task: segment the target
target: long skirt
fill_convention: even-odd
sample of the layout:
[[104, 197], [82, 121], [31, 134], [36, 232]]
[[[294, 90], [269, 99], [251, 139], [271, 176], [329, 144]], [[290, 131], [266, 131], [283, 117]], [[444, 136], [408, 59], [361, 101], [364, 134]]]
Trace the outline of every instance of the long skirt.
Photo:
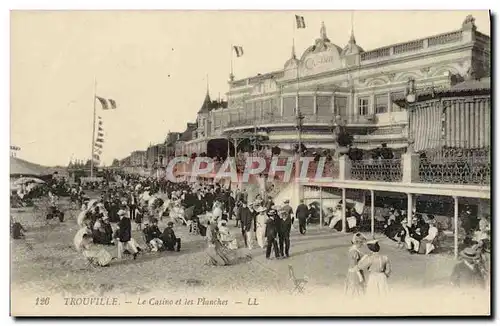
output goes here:
[[389, 290], [387, 279], [387, 277], [385, 273], [370, 273], [366, 286], [366, 294], [369, 296], [383, 296], [388, 294]]
[[207, 264], [214, 266], [222, 266], [233, 265], [241, 261], [248, 260], [252, 257], [248, 255], [239, 255], [236, 250], [232, 250], [224, 246], [219, 243], [214, 244], [216, 245], [211, 244], [207, 247], [206, 252], [208, 259]]
[[256, 230], [256, 234], [257, 242], [260, 248], [264, 249], [266, 245], [265, 236], [265, 227], [260, 227], [259, 225]]
[[345, 294], [351, 296], [358, 296], [363, 294], [365, 290], [365, 285], [363, 271], [353, 270], [349, 269], [347, 273], [346, 281], [345, 286]]

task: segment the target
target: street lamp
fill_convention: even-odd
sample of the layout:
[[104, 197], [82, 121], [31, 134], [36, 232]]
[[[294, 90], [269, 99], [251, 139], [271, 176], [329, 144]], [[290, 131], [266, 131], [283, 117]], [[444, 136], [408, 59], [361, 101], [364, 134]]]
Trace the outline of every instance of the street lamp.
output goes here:
[[416, 92], [415, 81], [413, 78], [409, 78], [405, 92], [405, 100], [408, 117], [408, 153], [413, 153], [414, 149], [413, 144], [414, 146], [414, 141], [412, 132], [411, 127], [411, 112], [412, 104], [416, 102], [416, 98], [417, 96]]
[[296, 118], [297, 127], [298, 133], [298, 150], [299, 156], [300, 156], [302, 148], [302, 142], [301, 135], [303, 124], [304, 117], [300, 111], [299, 109]]

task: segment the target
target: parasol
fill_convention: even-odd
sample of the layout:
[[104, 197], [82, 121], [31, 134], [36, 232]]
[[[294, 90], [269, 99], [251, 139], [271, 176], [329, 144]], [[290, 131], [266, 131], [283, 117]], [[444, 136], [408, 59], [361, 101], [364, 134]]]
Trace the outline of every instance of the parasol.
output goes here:
[[36, 183], [41, 184], [46, 183], [42, 180], [37, 178], [29, 177], [22, 177], [18, 179], [14, 182], [14, 185], [20, 185], [30, 183]]

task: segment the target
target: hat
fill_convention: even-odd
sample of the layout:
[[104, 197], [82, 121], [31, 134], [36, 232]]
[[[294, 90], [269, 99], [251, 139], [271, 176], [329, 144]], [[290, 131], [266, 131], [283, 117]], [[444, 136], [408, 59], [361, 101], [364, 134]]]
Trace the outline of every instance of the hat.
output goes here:
[[289, 204], [290, 202], [289, 198], [288, 200], [287, 198], [285, 201], [284, 199], [284, 204]]
[[352, 242], [353, 244], [358, 243], [360, 244], [361, 243], [365, 241], [366, 241], [366, 239], [362, 234], [358, 232], [353, 235]]
[[171, 221], [170, 220], [167, 224], [167, 226], [172, 226], [175, 224]]
[[367, 242], [366, 244], [369, 250], [373, 252], [379, 252], [380, 248], [378, 241], [374, 239]]
[[119, 215], [117, 216], [122, 216], [126, 215], [126, 212], [123, 210], [119, 210], [117, 214]]
[[466, 259], [478, 259], [479, 257], [479, 252], [470, 247], [468, 247], [461, 251], [459, 255], [463, 258]]
[[256, 208], [256, 211], [260, 213], [265, 211], [268, 209], [264, 208], [266, 207], [260, 206]]
[[277, 211], [276, 210], [271, 208], [267, 213], [269, 215], [276, 215], [277, 213]]

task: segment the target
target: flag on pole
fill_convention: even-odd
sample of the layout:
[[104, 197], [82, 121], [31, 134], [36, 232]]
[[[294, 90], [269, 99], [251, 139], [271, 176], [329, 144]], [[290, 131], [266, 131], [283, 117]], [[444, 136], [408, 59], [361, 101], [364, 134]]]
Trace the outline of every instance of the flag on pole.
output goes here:
[[102, 126], [103, 122], [102, 121], [98, 121], [99, 126]]
[[97, 96], [96, 97], [99, 101], [101, 103], [103, 111], [104, 110], [115, 109], [117, 108], [116, 101], [115, 101], [112, 99], [107, 99]]
[[305, 20], [303, 16], [295, 15], [296, 23], [296, 25], [297, 29], [306, 28]]
[[93, 155], [95, 160], [100, 161], [100, 156], [97, 154], [95, 154]]
[[104, 131], [102, 127], [100, 125], [98, 128], [98, 132], [100, 132]]
[[98, 143], [104, 143], [104, 139], [102, 138], [97, 138], [96, 141]]
[[96, 153], [100, 155], [101, 153], [102, 155], [102, 150], [100, 149], [94, 148], [94, 153]]
[[244, 52], [243, 47], [241, 46], [233, 46], [234, 49], [237, 57], [239, 57], [243, 56]]
[[100, 132], [98, 132], [98, 137], [104, 137], [104, 133]]
[[98, 148], [102, 149], [103, 148], [102, 144], [96, 142], [94, 145], [97, 149]]

